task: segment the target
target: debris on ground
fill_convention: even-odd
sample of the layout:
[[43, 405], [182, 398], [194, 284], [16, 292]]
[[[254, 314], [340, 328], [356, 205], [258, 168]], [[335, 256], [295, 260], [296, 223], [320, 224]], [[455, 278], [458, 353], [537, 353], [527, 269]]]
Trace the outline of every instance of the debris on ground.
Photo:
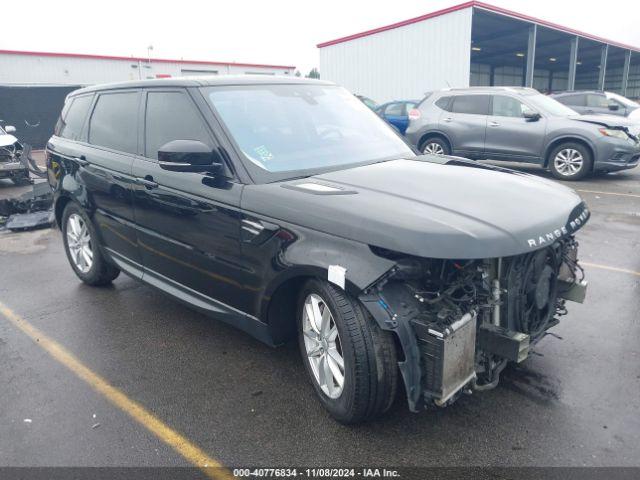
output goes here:
[[25, 423], [32, 423], [32, 419], [28, 418], [26, 418], [22, 421]]
[[14, 198], [0, 199], [0, 228], [6, 228], [13, 231], [22, 230], [26, 230], [49, 227], [53, 224], [54, 220], [52, 205], [53, 197], [51, 189], [47, 182], [41, 182], [33, 185], [32, 190]]
[[101, 424], [100, 423], [96, 423], [90, 428], [95, 429], [97, 428], [100, 427]]

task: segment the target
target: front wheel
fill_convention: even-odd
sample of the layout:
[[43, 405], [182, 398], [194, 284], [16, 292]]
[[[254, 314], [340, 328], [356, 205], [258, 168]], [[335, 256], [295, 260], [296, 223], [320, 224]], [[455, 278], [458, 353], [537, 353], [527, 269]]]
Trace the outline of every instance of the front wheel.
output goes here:
[[119, 275], [120, 270], [109, 263], [104, 257], [101, 250], [97, 234], [89, 218], [82, 208], [74, 203], [69, 203], [64, 210], [61, 225], [65, 250], [69, 261], [76, 275], [85, 283], [92, 286], [99, 286], [111, 283]]
[[395, 398], [398, 376], [396, 349], [392, 334], [380, 328], [357, 300], [326, 282], [318, 280], [310, 280], [305, 285], [298, 301], [299, 323], [299, 342], [304, 364], [316, 392], [322, 404], [336, 420], [348, 424], [358, 423], [381, 414], [390, 408]]
[[560, 144], [549, 153], [549, 169], [554, 177], [561, 180], [574, 181], [582, 179], [591, 171], [593, 162], [591, 152], [582, 144], [571, 142]]

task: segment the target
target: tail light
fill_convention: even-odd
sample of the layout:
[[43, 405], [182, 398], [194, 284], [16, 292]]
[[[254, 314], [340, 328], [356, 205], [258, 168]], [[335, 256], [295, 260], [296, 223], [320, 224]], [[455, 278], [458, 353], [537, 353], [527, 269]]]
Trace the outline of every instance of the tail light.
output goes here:
[[413, 108], [408, 112], [408, 116], [410, 120], [416, 120], [420, 118], [421, 117], [421, 113], [419, 109]]

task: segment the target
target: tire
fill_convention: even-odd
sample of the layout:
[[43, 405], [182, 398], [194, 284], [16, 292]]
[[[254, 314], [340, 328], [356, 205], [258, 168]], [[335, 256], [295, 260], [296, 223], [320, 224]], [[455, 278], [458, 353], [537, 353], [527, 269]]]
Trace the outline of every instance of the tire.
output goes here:
[[568, 181], [576, 181], [582, 179], [592, 171], [593, 161], [592, 155], [588, 148], [579, 143], [573, 142], [567, 142], [559, 145], [550, 152], [548, 159], [548, 165], [552, 174], [556, 179]]
[[422, 142], [420, 151], [424, 154], [447, 155], [451, 155], [451, 148], [446, 140], [440, 137], [431, 137]]
[[[380, 329], [359, 301], [325, 281], [314, 279], [304, 285], [298, 301], [298, 336], [303, 362], [315, 391], [326, 410], [338, 421], [345, 424], [355, 424], [375, 417], [387, 411], [392, 405], [397, 392], [398, 374], [396, 347], [391, 333]], [[308, 301], [313, 311], [313, 296], [317, 301], [318, 312], [323, 313], [328, 308], [332, 318], [328, 319], [325, 342], [316, 338], [324, 338], [311, 328], [307, 307]], [[314, 370], [313, 361], [317, 373], [323, 366], [331, 372], [336, 368], [343, 373], [342, 388], [332, 373], [330, 380], [321, 384], [319, 376]], [[309, 347], [321, 350], [314, 359], [310, 358]], [[335, 353], [339, 354], [343, 362], [343, 370], [335, 359]], [[334, 329], [338, 333], [333, 343], [329, 340]]]
[[[65, 251], [70, 264], [77, 276], [85, 283], [92, 286], [101, 286], [109, 284], [119, 275], [120, 270], [108, 262], [104, 257], [98, 236], [91, 221], [83, 209], [71, 201], [64, 209], [61, 226]], [[89, 263], [86, 256], [81, 252], [83, 246], [88, 246], [91, 256]]]

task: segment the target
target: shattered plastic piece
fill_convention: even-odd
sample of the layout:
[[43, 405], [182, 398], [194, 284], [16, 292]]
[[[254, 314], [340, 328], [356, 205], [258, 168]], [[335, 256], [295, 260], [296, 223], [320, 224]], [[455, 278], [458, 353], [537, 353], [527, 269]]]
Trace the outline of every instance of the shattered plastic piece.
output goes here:
[[11, 215], [7, 220], [5, 226], [8, 229], [14, 231], [35, 229], [42, 228], [46, 228], [52, 226], [55, 220], [53, 210], [49, 210], [47, 211], [39, 211], [31, 213], [17, 214]]
[[330, 265], [328, 269], [328, 281], [338, 286], [343, 290], [345, 289], [345, 284], [346, 268], [339, 265]]
[[22, 421], [24, 421], [24, 423], [32, 423], [32, 419], [28, 418], [26, 418]]
[[47, 182], [41, 182], [33, 185], [32, 190], [25, 193], [17, 197], [5, 199], [0, 199], [0, 216], [10, 216], [14, 214], [31, 213], [31, 212], [47, 210], [51, 208], [53, 199], [51, 188]]
[[100, 423], [96, 423], [90, 428], [95, 429], [97, 428], [100, 427], [101, 424]]

